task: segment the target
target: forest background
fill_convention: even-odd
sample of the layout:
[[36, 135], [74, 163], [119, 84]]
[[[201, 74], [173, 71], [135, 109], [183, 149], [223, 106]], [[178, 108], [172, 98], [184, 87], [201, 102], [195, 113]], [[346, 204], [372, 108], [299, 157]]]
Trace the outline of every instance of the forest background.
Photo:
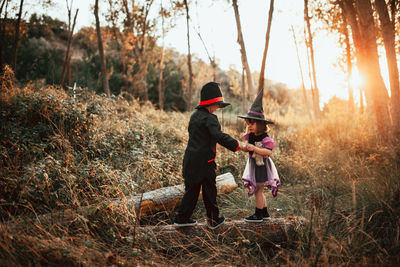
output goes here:
[[[203, 37], [189, 15], [197, 3], [188, 1], [103, 1], [100, 11], [98, 0], [92, 2], [96, 26], [83, 27], [75, 32], [76, 17], [80, 14], [71, 1], [66, 1], [68, 22], [36, 13], [24, 19], [24, 8], [30, 4], [23, 1], [1, 0], [0, 5], [0, 56], [1, 76], [0, 109], [1, 219], [0, 254], [2, 263], [36, 264], [109, 265], [178, 263], [221, 264], [232, 263], [232, 256], [238, 264], [252, 265], [257, 264], [369, 264], [392, 265], [398, 262], [400, 223], [399, 159], [400, 105], [398, 59], [400, 53], [399, 36], [399, 1], [374, 0], [304, 1], [304, 25], [293, 28], [293, 42], [296, 47], [306, 46], [307, 64], [298, 56], [301, 87], [289, 89], [284, 83], [265, 79], [270, 28], [273, 27], [274, 1], [269, 2], [264, 53], [260, 72], [250, 72], [240, 20], [240, 1], [226, 1], [226, 5], [234, 10], [243, 71], [220, 69], [217, 59], [203, 42], [208, 55], [208, 63], [190, 53], [190, 33]], [[266, 247], [250, 240], [240, 240], [227, 244], [216, 241], [207, 247], [190, 251], [171, 251], [158, 245], [156, 240], [140, 239], [140, 225], [173, 222], [174, 214], [172, 210], [161, 211], [147, 218], [139, 218], [134, 211], [112, 206], [111, 199], [124, 198], [150, 190], [182, 183], [180, 164], [187, 139], [187, 124], [190, 114], [197, 102], [201, 86], [211, 80], [219, 81], [224, 95], [233, 105], [218, 114], [225, 131], [238, 138], [244, 127], [243, 122], [237, 120], [235, 116], [246, 111], [258, 89], [265, 87], [264, 111], [276, 124], [271, 133], [278, 146], [273, 155], [283, 183], [280, 195], [277, 199], [268, 198], [272, 216], [304, 216], [308, 221], [294, 247]], [[323, 59], [314, 57], [319, 46], [312, 41], [319, 32], [328, 32], [335, 36], [343, 53], [336, 63], [348, 79], [342, 91], [347, 91], [348, 99], [332, 98], [321, 104], [316, 62]], [[245, 188], [240, 187], [232, 194], [219, 197], [222, 211], [233, 219], [240, 219], [253, 209], [252, 199], [247, 199]], [[163, 46], [165, 36], [178, 16], [186, 18], [186, 35], [178, 41], [187, 43], [188, 53], [184, 54]], [[232, 172], [239, 183], [246, 155], [229, 153], [221, 148], [217, 158], [218, 173]], [[55, 213], [61, 210], [71, 215], [67, 220], [43, 220], [43, 216]], [[387, 63], [388, 79], [385, 83], [382, 73], [381, 61]], [[355, 86], [353, 73], [358, 73], [364, 83]], [[194, 216], [201, 219], [203, 207], [198, 207]], [[80, 207], [92, 206], [88, 213], [79, 213]], [[54, 4], [51, 0], [36, 3], [44, 7]], [[158, 11], [156, 19], [149, 16], [150, 9]]]

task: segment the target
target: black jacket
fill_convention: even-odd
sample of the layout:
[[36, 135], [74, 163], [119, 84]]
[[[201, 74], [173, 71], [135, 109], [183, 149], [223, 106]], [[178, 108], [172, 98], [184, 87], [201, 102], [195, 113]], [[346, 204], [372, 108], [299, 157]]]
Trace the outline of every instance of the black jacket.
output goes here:
[[208, 110], [204, 108], [200, 108], [191, 115], [188, 128], [189, 136], [188, 144], [185, 153], [183, 163], [183, 175], [185, 179], [185, 182], [192, 181], [199, 181], [208, 176], [215, 176], [215, 171], [216, 165], [214, 161], [216, 156], [216, 142], [234, 152], [239, 149], [239, 142], [227, 134], [222, 132], [217, 116], [208, 112]]

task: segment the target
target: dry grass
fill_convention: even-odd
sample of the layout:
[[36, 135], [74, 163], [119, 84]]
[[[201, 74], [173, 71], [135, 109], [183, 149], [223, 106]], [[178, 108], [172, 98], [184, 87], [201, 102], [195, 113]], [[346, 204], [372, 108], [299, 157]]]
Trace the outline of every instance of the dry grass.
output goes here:
[[[400, 208], [398, 144], [390, 145], [379, 142], [366, 115], [352, 114], [331, 107], [320, 122], [311, 125], [306, 114], [286, 106], [284, 114], [276, 111], [281, 108], [275, 103], [268, 103], [268, 111], [277, 123], [271, 133], [277, 145], [273, 156], [282, 180], [279, 196], [275, 199], [266, 191], [269, 210], [273, 217], [300, 215], [310, 220], [295, 246], [271, 250], [250, 240], [239, 240], [229, 243], [216, 240], [199, 249], [190, 250], [178, 249], [173, 252], [137, 235], [140, 230], [134, 211], [111, 205], [110, 198], [123, 197], [158, 188], [182, 183], [181, 163], [187, 140], [187, 124], [190, 114], [157, 111], [150, 105], [139, 105], [137, 101], [128, 102], [122, 98], [106, 98], [83, 90], [76, 100], [68, 93], [55, 88], [37, 89], [30, 85], [20, 89], [13, 84], [11, 71], [1, 78], [0, 177], [1, 188], [0, 261], [3, 265], [66, 265], [70, 266], [115, 265], [293, 265], [394, 265], [399, 261]], [[247, 198], [246, 190], [242, 186], [229, 195], [219, 196], [220, 210], [229, 218], [239, 219], [253, 211], [254, 200]], [[218, 173], [230, 171], [238, 178], [243, 170], [246, 158], [245, 153], [232, 153], [219, 146], [217, 155]], [[174, 211], [167, 211], [145, 218], [142, 222], [172, 223]], [[225, 131], [238, 138], [243, 126], [232, 122], [224, 126]], [[200, 203], [194, 213], [194, 219], [204, 220], [204, 209]], [[63, 219], [38, 215], [64, 211]], [[77, 212], [78, 207], [93, 205], [86, 214]]]

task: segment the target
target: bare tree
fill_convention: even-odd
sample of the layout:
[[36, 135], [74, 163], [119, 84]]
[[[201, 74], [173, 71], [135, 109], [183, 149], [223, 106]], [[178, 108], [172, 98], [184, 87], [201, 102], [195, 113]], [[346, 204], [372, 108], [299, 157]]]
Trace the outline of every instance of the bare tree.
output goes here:
[[293, 35], [294, 42], [296, 50], [297, 58], [299, 67], [299, 71], [301, 76], [302, 85], [302, 89], [304, 100], [304, 101], [310, 121], [314, 121], [313, 120], [309, 104], [306, 90], [304, 80], [302, 68], [299, 55], [297, 42], [296, 37], [293, 26], [291, 26], [291, 30]]
[[18, 54], [18, 50], [20, 34], [20, 26], [21, 22], [22, 12], [24, 1], [25, 0], [20, 0], [19, 11], [17, 15], [18, 16], [17, 19], [15, 29], [15, 36], [13, 50], [13, 69], [14, 73], [16, 73], [17, 61]]
[[213, 81], [217, 81], [216, 71], [218, 66], [215, 59], [215, 54], [212, 58], [205, 43], [200, 32], [200, 26], [198, 26], [197, 34], [205, 49], [207, 55], [210, 62], [211, 68], [212, 66], [213, 71], [212, 78], [213, 76]]
[[189, 23], [190, 19], [189, 12], [189, 7], [187, 1], [188, 0], [184, 0], [184, 2], [186, 13], [187, 38], [188, 52], [188, 57], [187, 61], [188, 67], [189, 76], [188, 85], [188, 106], [187, 110], [190, 110], [192, 106], [192, 91], [193, 75], [191, 58], [190, 43], [190, 30]]
[[109, 16], [107, 17], [110, 22], [111, 22], [114, 39], [116, 43], [117, 49], [119, 51], [121, 51], [121, 46], [119, 42], [119, 30], [117, 31], [116, 21], [118, 14], [119, 13], [115, 10], [114, 9], [114, 5], [113, 0], [108, 0], [109, 4]]
[[101, 35], [101, 31], [98, 13], [98, 0], [95, 0], [94, 12], [96, 23], [96, 28], [98, 45], [100, 60], [101, 67], [102, 79], [103, 90], [106, 92], [107, 96], [110, 96], [110, 91], [109, 86], [108, 75], [106, 65], [106, 61], [104, 53], [103, 43]]
[[161, 3], [161, 10], [160, 10], [162, 22], [162, 41], [160, 57], [159, 68], [159, 82], [158, 86], [159, 102], [159, 107], [162, 111], [164, 108], [164, 81], [163, 77], [164, 63], [164, 56], [165, 28], [165, 11], [162, 4], [162, 0]]
[[307, 45], [308, 50], [309, 49], [310, 53], [310, 57], [312, 69], [312, 80], [313, 86], [311, 87], [313, 99], [313, 108], [315, 115], [315, 116], [318, 120], [320, 117], [319, 97], [319, 93], [316, 76], [316, 70], [315, 65], [314, 54], [313, 39], [311, 30], [310, 19], [308, 9], [308, 0], [304, 0], [304, 16], [307, 27], [308, 38]]
[[262, 62], [261, 67], [260, 75], [259, 77], [258, 90], [257, 92], [261, 91], [264, 86], [265, 65], [266, 63], [267, 53], [269, 44], [270, 32], [272, 20], [273, 13], [274, 7], [274, 0], [270, 0], [270, 6], [268, 18], [268, 24], [267, 28], [265, 45]]
[[240, 46], [240, 48], [242, 64], [246, 72], [247, 82], [250, 100], [254, 100], [254, 89], [251, 72], [250, 69], [247, 58], [245, 46], [241, 27], [240, 17], [237, 2], [237, 0], [232, 0], [232, 3], [235, 15], [236, 22], [238, 34], [238, 40], [237, 40]]
[[391, 95], [391, 110], [393, 125], [396, 132], [396, 135], [400, 133], [400, 100], [399, 77], [399, 71], [396, 58], [394, 25], [390, 18], [387, 6], [385, 0], [375, 0], [375, 5], [379, 15], [380, 25], [385, 47], [387, 63], [388, 64], [389, 76]]
[[[71, 59], [70, 52], [71, 46], [73, 38], [73, 34], [79, 9], [76, 10], [74, 18], [72, 23], [71, 21], [72, 10], [72, 6], [73, 2], [72, 0], [69, 7], [68, 2], [67, 0], [68, 20], [68, 28], [69, 32], [67, 44], [67, 49], [61, 75], [60, 85], [64, 87], [65, 72], [70, 68], [69, 63], [70, 65], [70, 57]], [[71, 27], [71, 22], [72, 24], [72, 26]]]
[[153, 46], [154, 42], [149, 42], [148, 37], [149, 33], [151, 30], [151, 25], [149, 19], [149, 15], [150, 9], [154, 1], [150, 0], [145, 1], [141, 6], [136, 5], [135, 1], [132, 1], [130, 8], [127, 0], [122, 0], [122, 9], [126, 16], [124, 23], [125, 25], [125, 30], [127, 37], [131, 32], [133, 35], [133, 52], [138, 69], [134, 76], [133, 83], [133, 87], [142, 97], [143, 101], [148, 101], [147, 75], [148, 71], [148, 50]]

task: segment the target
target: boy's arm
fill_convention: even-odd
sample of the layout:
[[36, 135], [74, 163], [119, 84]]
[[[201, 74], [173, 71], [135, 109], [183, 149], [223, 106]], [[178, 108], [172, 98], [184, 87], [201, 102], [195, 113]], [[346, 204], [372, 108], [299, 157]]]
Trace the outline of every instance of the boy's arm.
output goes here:
[[235, 152], [240, 149], [244, 148], [240, 145], [239, 141], [233, 138], [229, 135], [225, 133], [223, 133], [220, 129], [220, 125], [216, 116], [209, 116], [206, 121], [206, 125], [210, 133], [216, 140], [219, 144], [234, 152]]

